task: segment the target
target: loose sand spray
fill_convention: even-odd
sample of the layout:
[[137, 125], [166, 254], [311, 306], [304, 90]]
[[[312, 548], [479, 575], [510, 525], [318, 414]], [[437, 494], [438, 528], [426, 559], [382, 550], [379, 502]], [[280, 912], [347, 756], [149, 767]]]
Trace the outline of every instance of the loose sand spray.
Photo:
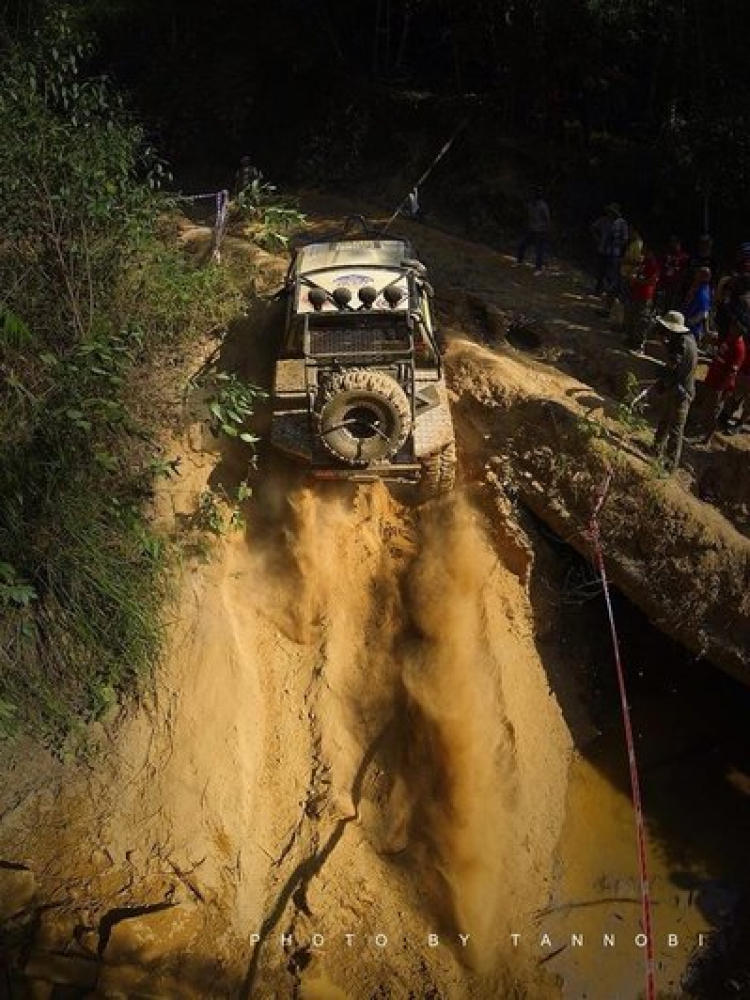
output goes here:
[[[534, 647], [526, 591], [493, 546], [483, 514], [461, 493], [433, 506], [408, 509], [378, 485], [355, 494], [300, 492], [293, 499], [294, 517], [284, 533], [288, 554], [289, 626], [296, 640], [315, 651], [315, 670], [320, 679], [314, 715], [319, 758], [326, 775], [321, 817], [357, 819], [325, 861], [324, 886], [307, 918], [291, 922], [300, 938], [334, 918], [341, 901], [369, 889], [359, 922], [374, 927], [372, 915], [408, 936], [413, 927], [451, 943], [452, 954], [435, 976], [446, 975], [469, 996], [508, 966], [511, 932], [530, 932], [536, 910], [545, 905], [553, 852], [562, 822], [569, 738]], [[349, 989], [364, 988], [361, 966], [341, 950], [322, 956], [329, 977]], [[379, 973], [387, 979], [405, 957], [388, 952]], [[511, 957], [517, 974], [520, 955]]]

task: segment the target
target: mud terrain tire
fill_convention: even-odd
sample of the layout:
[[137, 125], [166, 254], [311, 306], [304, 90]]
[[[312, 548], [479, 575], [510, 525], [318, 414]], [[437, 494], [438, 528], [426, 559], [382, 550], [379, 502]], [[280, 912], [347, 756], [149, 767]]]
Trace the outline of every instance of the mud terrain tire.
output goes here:
[[455, 443], [451, 442], [439, 451], [422, 459], [421, 463], [422, 467], [420, 482], [420, 491], [421, 499], [425, 501], [447, 493], [453, 489], [455, 484], [457, 460]]
[[318, 433], [327, 450], [335, 457], [351, 465], [363, 465], [386, 460], [398, 452], [408, 437], [412, 424], [410, 404], [404, 391], [394, 379], [382, 373], [361, 369], [353, 369], [333, 376], [324, 388], [324, 399], [318, 418]]

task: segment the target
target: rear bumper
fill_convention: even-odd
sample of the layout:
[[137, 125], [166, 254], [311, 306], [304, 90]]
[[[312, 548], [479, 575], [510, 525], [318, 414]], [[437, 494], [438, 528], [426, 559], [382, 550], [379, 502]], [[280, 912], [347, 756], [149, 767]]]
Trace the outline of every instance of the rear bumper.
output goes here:
[[379, 480], [387, 482], [409, 484], [415, 485], [420, 481], [421, 466], [417, 464], [395, 464], [386, 466], [380, 466], [369, 468], [336, 468], [310, 467], [309, 472], [313, 478], [323, 481], [344, 481], [362, 483], [371, 483]]

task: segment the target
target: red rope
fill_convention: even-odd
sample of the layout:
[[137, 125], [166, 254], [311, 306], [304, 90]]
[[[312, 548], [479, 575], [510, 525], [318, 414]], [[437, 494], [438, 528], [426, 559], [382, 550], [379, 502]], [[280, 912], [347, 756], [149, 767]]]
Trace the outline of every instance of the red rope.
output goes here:
[[652, 933], [651, 904], [647, 862], [646, 835], [634, 741], [619, 641], [612, 605], [601, 540], [598, 517], [608, 492], [612, 477], [609, 473], [596, 503], [590, 522], [590, 535], [596, 558], [596, 564], [602, 583], [609, 623], [620, 696], [627, 749], [636, 831], [641, 891], [641, 904], [643, 928], [646, 939], [645, 957], [646, 961], [646, 1000], [655, 1000], [656, 995]]

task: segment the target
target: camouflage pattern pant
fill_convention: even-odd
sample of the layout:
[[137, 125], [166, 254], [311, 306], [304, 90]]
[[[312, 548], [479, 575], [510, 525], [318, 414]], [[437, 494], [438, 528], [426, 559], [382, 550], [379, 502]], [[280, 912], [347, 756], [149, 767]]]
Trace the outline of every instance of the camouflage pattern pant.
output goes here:
[[678, 467], [682, 451], [685, 425], [692, 400], [682, 394], [678, 388], [667, 390], [664, 397], [664, 406], [654, 440], [654, 448], [658, 458], [663, 459], [666, 468], [672, 471]]

